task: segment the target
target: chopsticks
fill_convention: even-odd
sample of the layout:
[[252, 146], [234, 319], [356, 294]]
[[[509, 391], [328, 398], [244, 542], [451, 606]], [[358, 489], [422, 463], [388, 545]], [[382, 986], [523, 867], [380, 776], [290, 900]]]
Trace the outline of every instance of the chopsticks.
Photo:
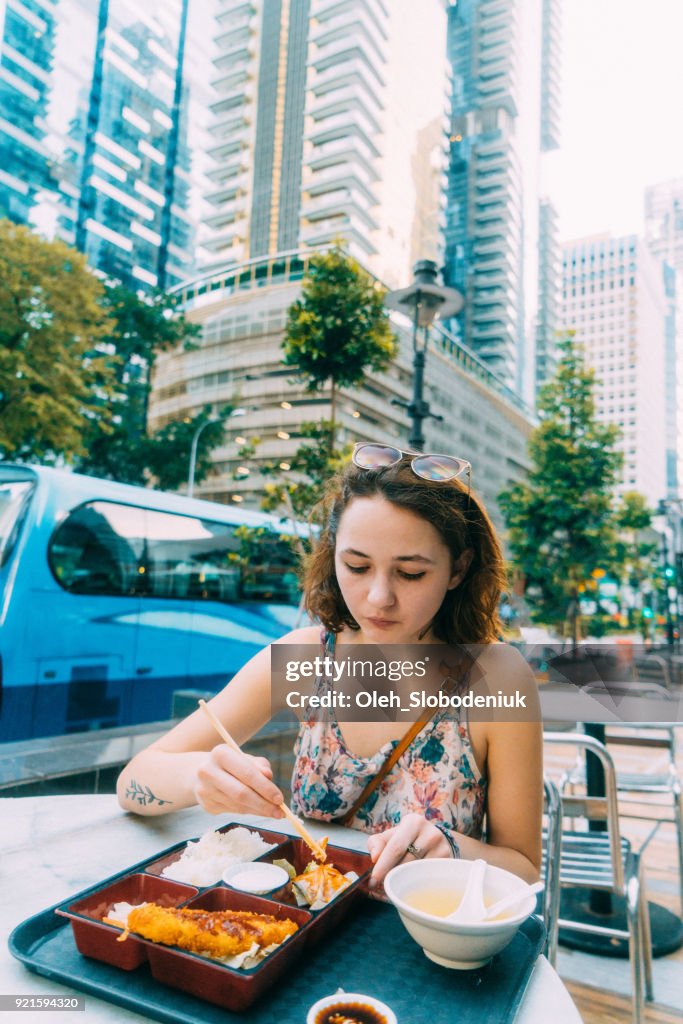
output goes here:
[[[285, 816], [291, 823], [319, 861], [324, 862], [326, 858], [326, 850], [310, 834], [301, 821], [294, 814], [284, 801], [280, 806]], [[199, 699], [198, 703], [212, 723], [214, 727], [225, 743], [238, 753], [242, 753], [241, 749], [203, 699]]]

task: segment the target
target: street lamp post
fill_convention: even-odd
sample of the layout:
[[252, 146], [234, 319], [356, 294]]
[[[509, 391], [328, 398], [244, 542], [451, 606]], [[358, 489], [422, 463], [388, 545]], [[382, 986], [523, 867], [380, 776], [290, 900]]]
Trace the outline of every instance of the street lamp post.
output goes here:
[[188, 484], [187, 493], [188, 497], [193, 497], [196, 467], [198, 444], [201, 433], [205, 428], [211, 424], [220, 422], [224, 419], [246, 415], [248, 409], [256, 409], [255, 405], [247, 408], [241, 407], [232, 409], [225, 417], [213, 415], [197, 427], [192, 438], [188, 476]]
[[414, 281], [406, 288], [390, 292], [385, 299], [386, 306], [390, 309], [402, 312], [413, 321], [413, 396], [410, 402], [395, 398], [392, 403], [406, 408], [412, 421], [409, 445], [413, 450], [423, 451], [425, 443], [422, 428], [423, 421], [430, 417], [441, 421], [443, 417], [430, 411], [429, 403], [424, 400], [424, 374], [430, 327], [437, 316], [443, 319], [454, 315], [462, 309], [464, 302], [462, 294], [455, 289], [437, 284], [438, 270], [436, 264], [430, 260], [421, 260], [414, 265]]
[[200, 436], [204, 429], [209, 425], [220, 421], [220, 417], [214, 417], [203, 422], [195, 431], [192, 439], [188, 477], [188, 486], [187, 491], [188, 497], [193, 497], [196, 466], [198, 444]]

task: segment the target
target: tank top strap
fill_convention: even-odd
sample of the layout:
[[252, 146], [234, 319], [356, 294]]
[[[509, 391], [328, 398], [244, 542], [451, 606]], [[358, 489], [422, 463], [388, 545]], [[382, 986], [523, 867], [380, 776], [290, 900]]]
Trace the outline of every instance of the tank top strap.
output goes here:
[[[323, 658], [334, 658], [335, 651], [336, 637], [334, 633], [323, 628], [320, 632], [320, 639]], [[323, 672], [314, 679], [313, 692], [319, 695], [330, 689], [331, 682], [326, 672]]]
[[322, 628], [320, 632], [320, 640], [323, 651], [323, 656], [334, 656], [336, 643], [336, 634], [330, 630]]

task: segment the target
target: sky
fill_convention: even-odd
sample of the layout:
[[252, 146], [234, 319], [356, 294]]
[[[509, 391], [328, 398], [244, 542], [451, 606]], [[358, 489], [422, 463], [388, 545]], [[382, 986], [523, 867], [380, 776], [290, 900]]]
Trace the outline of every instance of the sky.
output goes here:
[[558, 209], [561, 240], [606, 232], [621, 234], [642, 231], [645, 186], [683, 175], [683, 0], [563, 0], [561, 150], [548, 156], [547, 191]]

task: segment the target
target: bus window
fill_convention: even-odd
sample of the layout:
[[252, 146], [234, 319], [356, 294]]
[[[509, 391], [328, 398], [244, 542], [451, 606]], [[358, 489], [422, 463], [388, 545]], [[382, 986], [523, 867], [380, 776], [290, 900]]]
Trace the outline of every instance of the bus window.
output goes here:
[[296, 568], [298, 559], [289, 540], [266, 530], [240, 526], [235, 529], [235, 537], [240, 539], [239, 556], [242, 565], [241, 580], [241, 595], [246, 600], [257, 601], [295, 603], [299, 600], [299, 590]]
[[0, 483], [0, 568], [7, 562], [19, 535], [20, 529], [24, 519], [35, 484], [33, 480], [5, 480]]
[[127, 595], [138, 592], [144, 552], [144, 512], [139, 508], [98, 501], [86, 504], [72, 511], [54, 532], [50, 541], [48, 555], [51, 570], [61, 586], [72, 593], [87, 594]]
[[146, 514], [146, 594], [158, 597], [170, 597], [227, 602], [243, 600], [259, 601], [296, 602], [298, 598], [296, 558], [289, 544], [265, 528], [236, 527], [221, 523], [148, 510]]
[[49, 547], [49, 561], [53, 574], [64, 589], [78, 594], [138, 595], [143, 598], [167, 598], [229, 602], [242, 600], [292, 603], [298, 599], [296, 557], [287, 541], [263, 527], [234, 526], [187, 516], [101, 501], [96, 501], [76, 508], [54, 532]]
[[146, 510], [146, 577], [147, 589], [142, 592], [150, 596], [211, 600], [231, 602], [239, 599], [240, 571], [228, 563], [226, 552], [230, 547], [234, 528], [228, 525], [204, 521], [196, 518]]

